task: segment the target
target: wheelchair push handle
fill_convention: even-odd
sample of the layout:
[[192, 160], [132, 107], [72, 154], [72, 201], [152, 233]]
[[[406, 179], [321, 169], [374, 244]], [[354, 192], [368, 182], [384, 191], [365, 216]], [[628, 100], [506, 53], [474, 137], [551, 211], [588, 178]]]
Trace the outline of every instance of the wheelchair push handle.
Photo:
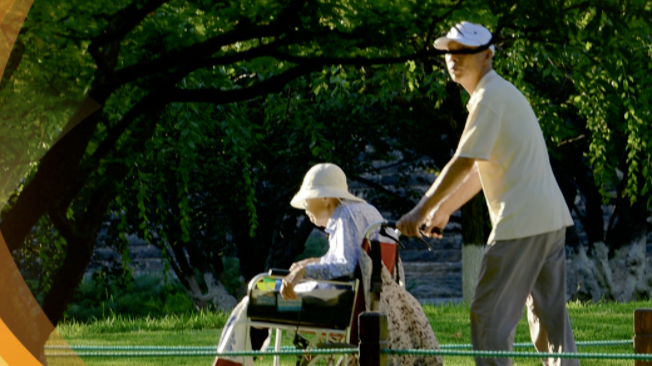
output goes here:
[[371, 235], [377, 227], [379, 234], [397, 243], [401, 248], [401, 249], [405, 249], [404, 244], [398, 240], [397, 235], [401, 235], [398, 231], [392, 234], [387, 233], [387, 228], [396, 229], [395, 222], [391, 221], [383, 220], [370, 224], [367, 228], [365, 232], [364, 239], [369, 240]]
[[[380, 226], [379, 233], [381, 235], [387, 237], [396, 242], [404, 251], [405, 245], [392, 235], [390, 235], [387, 231], [388, 228], [393, 229], [398, 231], [395, 221], [391, 220], [385, 220], [370, 225], [367, 230], [364, 237], [368, 239], [373, 229]], [[432, 249], [428, 243], [422, 238], [417, 237], [416, 239], [428, 249], [428, 251], [432, 251]], [[433, 229], [433, 233], [438, 232], [436, 233], [441, 234], [441, 232], [439, 228]]]
[[[382, 226], [394, 229], [398, 229], [395, 221], [389, 221]], [[438, 227], [435, 227], [431, 229], [430, 234], [433, 234], [442, 235], [442, 229]], [[425, 234], [426, 226], [422, 225], [419, 229], [422, 234]]]
[[289, 270], [276, 268], [272, 268], [268, 271], [268, 275], [273, 276], [282, 276], [282, 277], [286, 276], [291, 273], [290, 272]]
[[[442, 235], [442, 229], [438, 227], [435, 227], [431, 229], [430, 234], [433, 234]], [[424, 233], [425, 235], [426, 226], [424, 225], [422, 225], [419, 229], [423, 236]]]

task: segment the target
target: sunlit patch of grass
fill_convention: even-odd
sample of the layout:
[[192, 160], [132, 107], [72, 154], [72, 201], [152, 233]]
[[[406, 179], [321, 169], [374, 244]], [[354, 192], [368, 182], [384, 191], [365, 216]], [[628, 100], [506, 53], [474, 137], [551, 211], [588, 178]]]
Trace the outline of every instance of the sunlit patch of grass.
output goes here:
[[[104, 319], [97, 319], [86, 323], [68, 322], [59, 325], [59, 331], [70, 344], [89, 345], [119, 345], [186, 346], [216, 346], [228, 314], [217, 312], [205, 312], [189, 315], [172, 315], [160, 318], [132, 318], [113, 315]], [[600, 302], [596, 303], [568, 303], [568, 309], [576, 341], [613, 340], [624, 340], [631, 339], [633, 335], [633, 311], [639, 308], [652, 308], [651, 301], [624, 304]], [[440, 344], [463, 344], [470, 343], [469, 305], [449, 305], [425, 305], [424, 310]], [[151, 366], [210, 365], [213, 357], [170, 357], [102, 358], [94, 357], [83, 360], [90, 366], [121, 365]], [[632, 346], [618, 346], [614, 347], [580, 347], [579, 352], [608, 353], [633, 353]], [[531, 342], [525, 313], [517, 327], [515, 342]], [[633, 361], [593, 360], [581, 360], [582, 366], [612, 365], [617, 366], [632, 365]], [[469, 357], [446, 357], [446, 365], [461, 366], [471, 366], [476, 363]], [[537, 359], [514, 359], [514, 366], [539, 366], [542, 362]], [[282, 366], [296, 365], [296, 357], [282, 357]], [[255, 361], [256, 365], [273, 365], [272, 357]], [[291, 335], [285, 334], [282, 345], [292, 346]], [[518, 351], [534, 351], [533, 347]]]
[[175, 332], [219, 330], [224, 326], [229, 314], [222, 312], [209, 312], [205, 311], [191, 314], [177, 315], [169, 315], [164, 317], [156, 318], [148, 316], [140, 318], [117, 315], [112, 315], [102, 319], [97, 319], [84, 323], [74, 321], [68, 321], [58, 325], [58, 331], [65, 337], [77, 337], [115, 333], [125, 333], [149, 331], [160, 331]]

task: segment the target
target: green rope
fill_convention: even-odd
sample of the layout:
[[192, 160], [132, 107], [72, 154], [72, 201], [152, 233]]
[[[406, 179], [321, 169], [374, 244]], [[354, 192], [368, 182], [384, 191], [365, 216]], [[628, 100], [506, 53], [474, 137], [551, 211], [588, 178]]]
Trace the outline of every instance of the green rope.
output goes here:
[[[110, 346], [88, 345], [73, 345], [71, 346], [45, 346], [45, 350], [57, 350], [94, 351], [160, 351], [164, 352], [171, 351], [186, 351], [190, 352], [199, 351], [215, 352], [217, 346]], [[584, 341], [576, 342], [577, 347], [588, 346], [610, 346], [633, 345], [633, 340], [607, 340], [603, 341]], [[439, 346], [442, 349], [473, 349], [472, 344], [447, 344]], [[515, 343], [513, 348], [532, 348], [533, 344], [529, 342], [523, 343]], [[280, 350], [297, 350], [292, 346], [282, 346]], [[274, 347], [268, 347], [267, 351], [273, 351]]]
[[[608, 359], [631, 360], [652, 360], [652, 354], [616, 354], [594, 353], [549, 353], [527, 352], [485, 351], [430, 350], [408, 349], [395, 350], [389, 349], [382, 349], [383, 354], [399, 355], [442, 356], [467, 356], [483, 358], [555, 358], [578, 359]], [[124, 353], [102, 352], [58, 353], [51, 353], [45, 355], [49, 357], [67, 357], [71, 356], [90, 357], [150, 357], [173, 356], [227, 356], [231, 357], [250, 356], [321, 355], [350, 354], [358, 354], [358, 349], [312, 349], [310, 350], [283, 350], [276, 352], [246, 351], [217, 353], [213, 352], [199, 351], [190, 352], [186, 351], [168, 352], [140, 352]]]
[[342, 349], [290, 349], [271, 352], [255, 351], [237, 351], [218, 353], [214, 349], [211, 351], [179, 351], [157, 352], [131, 352], [127, 353], [105, 352], [82, 352], [76, 353], [70, 352], [50, 353], [46, 353], [46, 357], [68, 357], [72, 356], [89, 357], [149, 357], [172, 356], [226, 356], [230, 357], [247, 356], [305, 355], [320, 355], [343, 354], [358, 354], [358, 348], [344, 348]]
[[467, 351], [445, 350], [431, 350], [409, 349], [391, 350], [393, 349], [382, 349], [382, 354], [401, 355], [443, 356], [470, 356], [480, 358], [553, 358], [576, 359], [609, 359], [632, 360], [652, 360], [652, 354], [617, 354], [595, 353], [550, 353], [528, 352], [489, 351]]
[[[615, 346], [626, 345], [633, 346], [633, 340], [608, 340], [604, 341], [584, 341], [576, 342], [576, 346], [580, 347], [585, 346]], [[471, 349], [473, 348], [472, 344], [448, 344], [444, 345], [440, 345], [440, 349]], [[522, 343], [514, 343], [514, 348], [534, 348], [533, 344], [530, 342], [526, 342]]]
[[71, 346], [45, 346], [45, 350], [63, 350], [86, 351], [186, 351], [190, 352], [195, 351], [204, 351], [215, 352], [217, 348], [216, 346], [95, 346], [91, 345], [87, 346], [77, 345]]
[[74, 352], [45, 353], [46, 358], [47, 357], [108, 357], [172, 357], [205, 356], [215, 356], [216, 352], [200, 351], [177, 351], [175, 352], [172, 351], [168, 352], [129, 352], [125, 353], [113, 352]]
[[[88, 345], [73, 345], [71, 346], [45, 346], [45, 350], [63, 350], [86, 351], [160, 351], [164, 352], [169, 351], [202, 351], [215, 352], [218, 346], [110, 346]], [[297, 348], [293, 346], [281, 346], [280, 350], [296, 350]], [[268, 347], [267, 351], [273, 351], [274, 347]]]
[[[70, 350], [82, 352], [47, 352], [46, 357], [69, 357], [73, 356], [88, 357], [145, 357], [182, 356], [228, 356], [232, 357], [247, 356], [322, 355], [351, 354], [358, 354], [358, 349], [345, 348], [339, 349], [297, 349], [293, 347], [281, 347], [281, 351], [274, 351], [271, 347], [266, 351], [244, 351], [217, 353], [215, 346], [200, 346], [194, 347], [178, 346], [86, 346], [79, 345], [70, 347], [62, 346], [45, 346], [49, 350]], [[470, 344], [442, 345], [440, 350], [400, 349], [395, 350], [389, 349], [382, 349], [383, 354], [402, 355], [443, 356], [469, 356], [483, 358], [560, 358], [583, 359], [610, 359], [633, 360], [652, 360], [652, 354], [617, 354], [595, 353], [549, 353], [527, 352], [489, 351], [468, 351], [458, 350], [473, 348]], [[633, 340], [608, 340], [606, 341], [593, 341], [577, 342], [577, 346], [605, 346], [632, 345]], [[532, 347], [532, 343], [515, 343], [514, 348]], [[109, 351], [129, 351], [127, 352], [111, 352]], [[102, 352], [88, 352], [98, 350]]]

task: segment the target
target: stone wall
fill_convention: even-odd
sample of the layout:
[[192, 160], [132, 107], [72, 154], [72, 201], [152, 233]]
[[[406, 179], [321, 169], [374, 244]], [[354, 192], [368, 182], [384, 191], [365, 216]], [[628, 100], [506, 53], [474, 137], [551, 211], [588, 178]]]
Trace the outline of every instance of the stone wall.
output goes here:
[[424, 303], [433, 303], [438, 304], [446, 302], [460, 303], [462, 296], [462, 261], [461, 234], [446, 235], [442, 240], [429, 240], [432, 251], [429, 251], [415, 243], [411, 243], [407, 250], [403, 250], [400, 255], [404, 265], [406, 281], [406, 287], [411, 294]]
[[[408, 247], [400, 253], [404, 264], [406, 279], [406, 288], [418, 299], [424, 303], [443, 303], [450, 302], [457, 303], [462, 300], [462, 256], [460, 227], [456, 224], [451, 224], [446, 228], [444, 240], [429, 240], [432, 251], [427, 250], [416, 241], [404, 240]], [[135, 237], [130, 237], [130, 256], [134, 264], [134, 271], [136, 275], [145, 273], [162, 276], [163, 270], [163, 264], [161, 260], [161, 252], [156, 248]], [[364, 177], [393, 191], [398, 181], [396, 170], [389, 169], [372, 176]], [[412, 188], [425, 192], [429, 185], [418, 178], [422, 178], [427, 182], [433, 182], [436, 174], [416, 171], [410, 178], [410, 184]], [[567, 268], [567, 288], [570, 295], [577, 290], [578, 282], [575, 266], [569, 261]], [[117, 258], [117, 254], [109, 248], [97, 248], [95, 254], [96, 262], [105, 263], [112, 258]], [[652, 268], [652, 233], [649, 233], [647, 242], [648, 268]], [[581, 243], [586, 243], [587, 239], [580, 222], [575, 217], [575, 223]], [[352, 182], [350, 189], [364, 197], [366, 186]], [[609, 217], [613, 208], [609, 206], [603, 206], [605, 226], [609, 221]], [[584, 208], [578, 196], [576, 204], [579, 209]], [[382, 213], [385, 218], [392, 219], [387, 213]], [[379, 167], [386, 163], [374, 163]], [[89, 267], [88, 274], [95, 268]], [[322, 236], [323, 245], [327, 245]], [[313, 235], [322, 235], [317, 232]], [[170, 270], [171, 276], [175, 274]], [[454, 214], [460, 216], [459, 212]]]
[[[162, 251], [134, 235], [128, 235], [127, 238], [129, 242], [129, 256], [133, 264], [134, 275], [139, 276], [144, 274], [163, 277], [164, 265], [162, 258]], [[121, 261], [121, 256], [114, 248], [98, 245], [95, 249], [91, 263], [85, 272], [85, 277], [91, 275], [100, 265], [105, 266], [111, 266], [112, 262], [117, 262]], [[177, 277], [171, 269], [169, 276]]]
[[[404, 264], [406, 279], [406, 288], [418, 299], [423, 303], [433, 303], [438, 304], [450, 302], [459, 303], [462, 299], [462, 264], [461, 235], [457, 233], [446, 234], [443, 240], [429, 240], [433, 251], [428, 251], [415, 241], [405, 241], [407, 248], [399, 253]], [[163, 276], [163, 265], [161, 251], [155, 247], [135, 237], [130, 237], [130, 256], [134, 266], [134, 275], [145, 274], [159, 276]], [[108, 264], [110, 259], [119, 260], [119, 256], [113, 249], [98, 247], [95, 252], [95, 262]], [[572, 262], [568, 261], [567, 268], [567, 289], [570, 295], [577, 290], [578, 283], [576, 269]], [[647, 256], [648, 268], [652, 268], [652, 233], [648, 233]], [[97, 268], [96, 264], [88, 267], [87, 275]], [[174, 273], [170, 271], [170, 276], [175, 277]], [[458, 229], [453, 225], [449, 229]], [[327, 245], [323, 236], [323, 245]], [[317, 231], [315, 235], [320, 235]]]

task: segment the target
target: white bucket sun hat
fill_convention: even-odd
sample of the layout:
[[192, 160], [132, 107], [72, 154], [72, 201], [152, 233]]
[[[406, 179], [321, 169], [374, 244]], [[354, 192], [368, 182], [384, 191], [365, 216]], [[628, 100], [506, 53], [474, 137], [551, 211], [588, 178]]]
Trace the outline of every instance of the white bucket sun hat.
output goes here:
[[[482, 25], [471, 23], [463, 20], [461, 23], [455, 25], [446, 35], [435, 40], [434, 45], [435, 48], [441, 50], [448, 50], [448, 45], [451, 41], [455, 41], [461, 44], [472, 47], [478, 47], [485, 46], [492, 41], [492, 35], [490, 31]], [[494, 45], [490, 45], [488, 48], [495, 54], [495, 49]]]
[[299, 209], [305, 209], [305, 199], [327, 197], [345, 199], [354, 201], [365, 202], [364, 200], [349, 193], [348, 189], [347, 180], [345, 174], [339, 166], [329, 163], [322, 163], [314, 166], [306, 173], [301, 187], [291, 201], [292, 206]]

